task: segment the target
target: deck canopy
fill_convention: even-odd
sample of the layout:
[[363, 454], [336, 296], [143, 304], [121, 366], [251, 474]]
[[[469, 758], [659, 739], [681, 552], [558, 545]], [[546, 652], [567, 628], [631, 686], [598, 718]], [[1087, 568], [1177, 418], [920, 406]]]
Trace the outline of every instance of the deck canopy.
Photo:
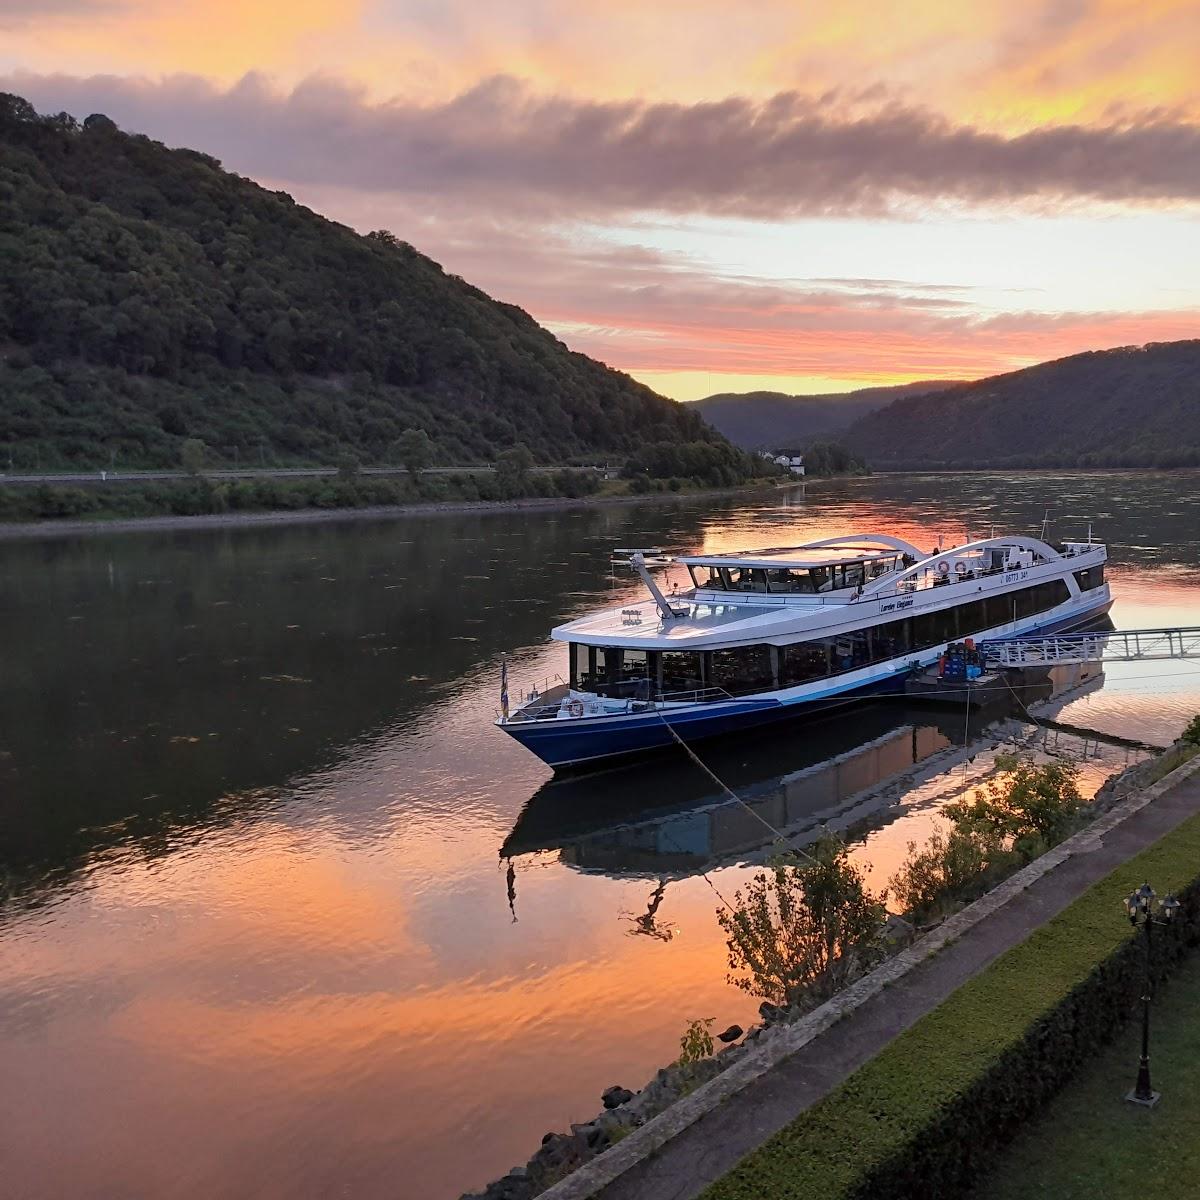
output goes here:
[[673, 561], [689, 566], [770, 568], [815, 567], [828, 567], [844, 564], [896, 559], [899, 554], [907, 554], [914, 560], [925, 557], [925, 553], [905, 541], [885, 535], [863, 534], [812, 542], [796, 546], [761, 549], [749, 551], [694, 555], [674, 556]]
[[917, 548], [891, 536], [867, 534], [828, 539], [792, 547], [781, 547], [745, 552], [679, 556], [673, 560], [688, 567], [694, 586], [701, 591], [774, 593], [780, 594], [811, 595], [863, 588], [869, 583], [912, 565], [924, 556]]

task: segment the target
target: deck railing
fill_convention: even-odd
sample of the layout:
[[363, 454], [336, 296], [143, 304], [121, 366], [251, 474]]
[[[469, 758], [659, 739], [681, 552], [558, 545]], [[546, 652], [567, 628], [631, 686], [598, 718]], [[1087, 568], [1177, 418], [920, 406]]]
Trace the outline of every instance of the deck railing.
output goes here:
[[1110, 662], [1200, 657], [1200, 627], [1176, 627], [1169, 628], [1022, 637], [981, 641], [979, 648], [989, 666], [1013, 667], [1102, 661]]

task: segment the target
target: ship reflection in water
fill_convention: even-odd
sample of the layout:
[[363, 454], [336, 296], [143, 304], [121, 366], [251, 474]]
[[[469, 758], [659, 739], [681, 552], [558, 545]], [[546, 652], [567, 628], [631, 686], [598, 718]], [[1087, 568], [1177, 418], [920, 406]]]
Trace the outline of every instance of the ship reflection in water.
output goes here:
[[[697, 765], [673, 761], [544, 784], [526, 805], [500, 852], [503, 858], [557, 850], [563, 863], [581, 870], [656, 877], [692, 875], [734, 861], [762, 861], [784, 849], [812, 843], [826, 828], [846, 832], [867, 823], [887, 822], [889, 808], [896, 811], [913, 770], [963, 738], [962, 714], [924, 715], [919, 723], [900, 722], [887, 711], [870, 711], [836, 722], [774, 748], [759, 746], [750, 762], [739, 761], [734, 750], [705, 756], [706, 766], [738, 796], [735, 800]], [[786, 770], [769, 771], [784, 759]]]
[[[736, 745], [713, 743], [689, 763], [685, 755], [582, 777], [549, 780], [527, 802], [499, 852], [508, 865], [509, 901], [514, 902], [513, 858], [555, 852], [563, 866], [618, 877], [679, 878], [738, 863], [761, 863], [780, 853], [807, 846], [829, 831], [856, 842], [918, 810], [935, 810], [947, 796], [937, 780], [955, 769], [951, 789], [956, 795], [994, 769], [994, 752], [1032, 746], [1045, 739], [1035, 726], [1010, 719], [1023, 713], [1023, 704], [1067, 694], [1076, 698], [1103, 684], [1098, 663], [1044, 670], [1019, 698], [1008, 689], [1000, 702], [967, 715], [961, 705], [936, 709], [884, 702], [803, 726], [789, 735], [765, 733]], [[1070, 754], [1084, 765], [1101, 747], [1075, 744]], [[966, 764], [957, 768], [966, 753], [952, 753], [965, 745], [973, 749]], [[650, 926], [661, 895], [659, 891], [650, 901]], [[993, 733], [990, 747], [980, 752], [979, 738]], [[1090, 794], [1086, 768], [1080, 786]]]

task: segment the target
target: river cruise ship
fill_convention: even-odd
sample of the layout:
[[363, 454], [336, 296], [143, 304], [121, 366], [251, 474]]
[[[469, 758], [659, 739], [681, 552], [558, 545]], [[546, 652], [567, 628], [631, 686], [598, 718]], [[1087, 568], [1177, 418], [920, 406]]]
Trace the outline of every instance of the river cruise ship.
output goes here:
[[[569, 678], [526, 694], [509, 712], [506, 686], [497, 726], [557, 770], [591, 766], [825, 710], [880, 693], [903, 691], [906, 676], [937, 663], [949, 643], [1082, 629], [1108, 611], [1112, 600], [1105, 578], [1106, 546], [1089, 541], [1056, 545], [1028, 536], [996, 536], [929, 553], [887, 534], [852, 534], [794, 546], [731, 554], [671, 556], [652, 549], [616, 551], [640, 576], [650, 596], [644, 601], [596, 612], [555, 628], [550, 636], [569, 646]], [[692, 587], [663, 593], [649, 568], [672, 563], [687, 567]]]

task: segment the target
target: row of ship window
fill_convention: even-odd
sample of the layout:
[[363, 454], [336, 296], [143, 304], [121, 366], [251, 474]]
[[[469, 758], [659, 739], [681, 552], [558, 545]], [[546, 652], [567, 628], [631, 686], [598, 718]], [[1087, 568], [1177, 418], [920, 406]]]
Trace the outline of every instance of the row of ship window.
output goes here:
[[[688, 566], [694, 587], [705, 590], [785, 594], [815, 594], [859, 587], [896, 569], [897, 558], [887, 557], [869, 560], [800, 568], [770, 568], [706, 566]], [[905, 555], [901, 564], [907, 566], [916, 561]]]
[[[763, 644], [704, 651], [651, 651], [618, 647], [593, 647], [575, 643], [570, 644], [571, 687], [604, 695], [645, 700], [665, 696], [682, 698], [716, 689], [734, 696], [795, 686], [974, 635], [1046, 611], [1069, 600], [1067, 583], [1060, 579], [885, 623], [848, 633], [777, 647]], [[1085, 591], [1103, 582], [1102, 568], [1092, 568], [1089, 580], [1078, 580]]]

